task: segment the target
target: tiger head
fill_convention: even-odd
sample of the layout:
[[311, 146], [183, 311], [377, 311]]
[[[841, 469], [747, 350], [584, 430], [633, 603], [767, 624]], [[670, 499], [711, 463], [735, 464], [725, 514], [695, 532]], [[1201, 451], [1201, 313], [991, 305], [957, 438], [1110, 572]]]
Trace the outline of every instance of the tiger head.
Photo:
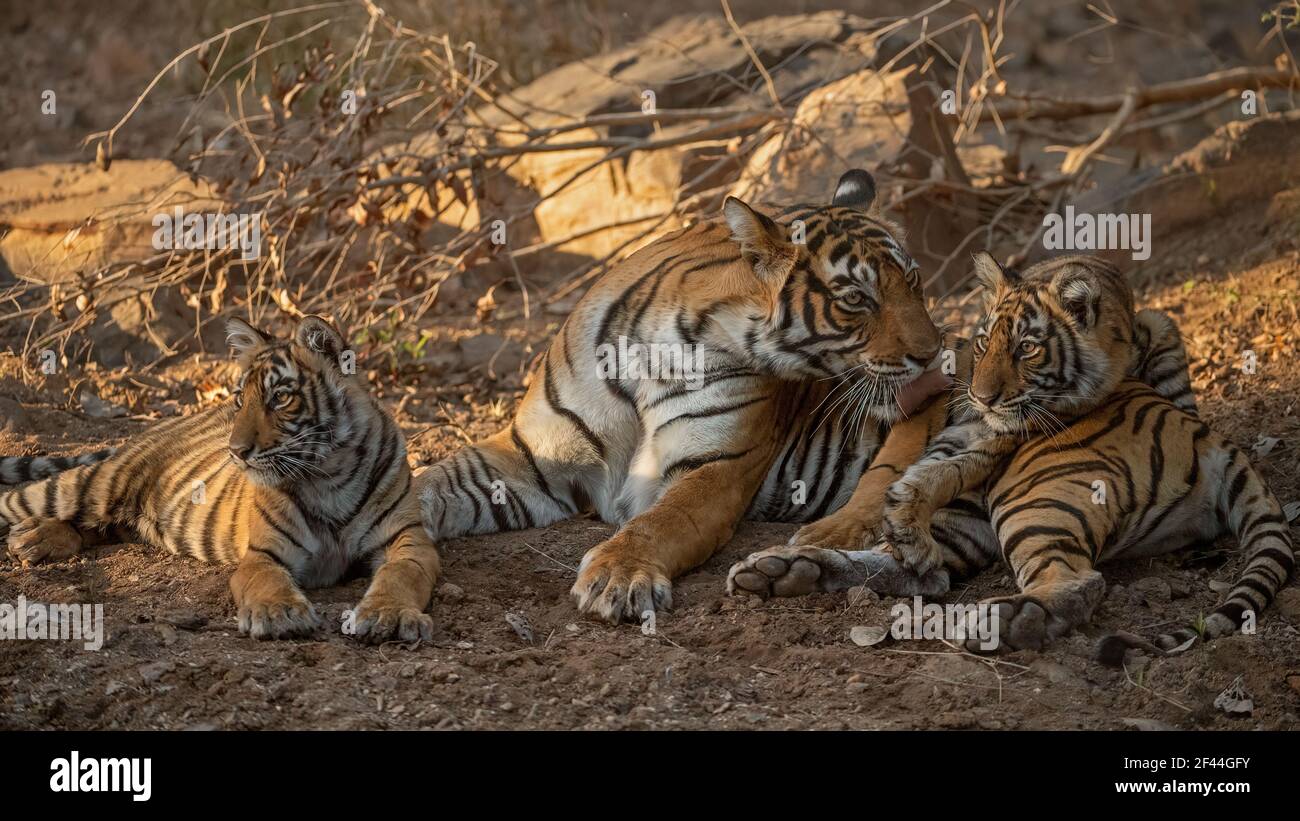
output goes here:
[[974, 369], [967, 393], [971, 406], [993, 430], [1003, 433], [1049, 430], [1058, 424], [1059, 417], [1087, 412], [1104, 400], [1131, 369], [1136, 351], [1132, 291], [1117, 268], [1096, 257], [1077, 255], [1043, 261], [1022, 272], [1002, 267], [987, 251], [974, 256], [974, 271], [984, 290], [984, 316], [973, 338]]
[[883, 420], [896, 416], [898, 391], [922, 374], [940, 352], [941, 336], [926, 308], [918, 265], [903, 248], [901, 229], [884, 218], [875, 202], [875, 182], [868, 172], [854, 169], [841, 176], [829, 206], [798, 205], [778, 211], [775, 221], [733, 196], [724, 202], [724, 216], [743, 258], [764, 287], [760, 308], [746, 332], [747, 342], [761, 366], [777, 375], [794, 379], [842, 377], [867, 410]]
[[237, 317], [227, 323], [227, 341], [237, 353], [242, 372], [234, 397], [234, 414], [229, 443], [229, 456], [257, 485], [280, 486], [325, 475], [320, 466], [347, 436], [348, 410], [358, 377], [345, 372], [341, 361], [344, 351], [343, 337], [328, 321], [316, 316], [303, 317], [290, 340], [273, 337]]

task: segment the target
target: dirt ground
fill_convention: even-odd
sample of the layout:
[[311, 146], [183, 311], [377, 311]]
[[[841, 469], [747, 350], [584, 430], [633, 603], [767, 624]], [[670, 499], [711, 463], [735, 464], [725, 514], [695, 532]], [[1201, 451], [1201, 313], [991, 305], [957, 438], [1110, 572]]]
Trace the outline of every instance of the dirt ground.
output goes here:
[[[573, 520], [542, 530], [453, 540], [440, 545], [445, 573], [432, 606], [437, 635], [425, 645], [361, 646], [338, 631], [342, 612], [360, 599], [366, 580], [309, 593], [331, 627], [314, 640], [260, 643], [238, 636], [228, 586], [230, 572], [135, 543], [94, 548], [71, 560], [24, 571], [0, 555], [0, 601], [103, 603], [108, 634], [102, 650], [87, 653], [78, 642], [0, 641], [0, 729], [523, 729], [594, 728], [1127, 729], [1135, 728], [1300, 729], [1300, 587], [1294, 581], [1260, 621], [1258, 634], [1233, 636], [1170, 658], [1131, 657], [1128, 670], [1113, 671], [1091, 660], [1099, 636], [1119, 628], [1148, 636], [1211, 611], [1219, 597], [1211, 585], [1234, 578], [1242, 564], [1227, 542], [1217, 552], [1124, 563], [1105, 569], [1111, 587], [1091, 627], [1046, 649], [979, 658], [934, 641], [892, 642], [864, 649], [848, 640], [852, 626], [888, 627], [892, 602], [861, 591], [764, 602], [725, 595], [729, 565], [751, 552], [787, 540], [795, 527], [749, 523], [708, 563], [676, 581], [673, 612], [660, 615], [654, 636], [633, 625], [611, 626], [579, 617], [567, 595], [580, 557], [614, 530], [597, 520]], [[1256, 463], [1284, 504], [1300, 500], [1300, 191], [1158, 241], [1151, 261], [1129, 264], [1142, 303], [1174, 312], [1186, 335], [1202, 416], [1245, 449], [1268, 437]], [[19, 116], [0, 140], [0, 168], [90, 158], [79, 138], [116, 121], [159, 65], [185, 44], [262, 8], [261, 0], [220, 4], [134, 0], [106, 13], [77, 0], [58, 1], [0, 16], [0, 74], [31, 81], [3, 84], [5, 111], [33, 108], [32, 85], [59, 89], [58, 122]], [[18, 357], [0, 352], [0, 453], [74, 453], [125, 441], [161, 417], [220, 401], [234, 371], [225, 359], [200, 356], [155, 369], [82, 370], [45, 377], [23, 375]], [[487, 331], [510, 341], [520, 362], [539, 350], [564, 317], [548, 314], [525, 325], [508, 303], [486, 327], [450, 318], [427, 345], [440, 366], [371, 375], [409, 437], [413, 465], [426, 465], [503, 426], [524, 392], [518, 371], [493, 379], [458, 367], [457, 341]], [[716, 10], [712, 0], [632, 5], [610, 1], [610, 24], [588, 43], [572, 37], [588, 17], [581, 4], [544, 4], [560, 22], [504, 67], [516, 79], [621, 42], [673, 10]], [[157, 155], [171, 143], [175, 112], [145, 111], [117, 146], [119, 157]], [[1071, 71], [1093, 63], [1065, 50], [1094, 48], [1092, 40], [1042, 37], [1028, 69], [1042, 74], [1054, 48]], [[503, 24], [497, 1], [473, 6], [487, 54], [492, 34], [534, 29], [532, 18]], [[995, 568], [953, 592], [947, 600], [969, 602], [1013, 589], [1004, 571]], [[1239, 676], [1255, 705], [1249, 717], [1228, 717], [1213, 702]], [[744, 16], [842, 5], [869, 16], [876, 3], [808, 2], [747, 5]], [[1185, 66], [1165, 47], [1138, 51], [1134, 58], [1184, 76], [1211, 66]], [[79, 397], [85, 389], [127, 413], [115, 419], [88, 412]], [[1247, 349], [1258, 356], [1254, 375], [1238, 369]], [[531, 642], [511, 627], [507, 615], [525, 619]]]
[[[453, 540], [441, 545], [446, 572], [432, 607], [438, 631], [429, 645], [362, 647], [338, 632], [341, 613], [360, 598], [365, 580], [310, 594], [332, 627], [316, 640], [261, 644], [238, 636], [227, 586], [230, 571], [134, 544], [93, 549], [70, 561], [24, 571], [0, 559], [0, 600], [103, 602], [108, 636], [102, 651], [86, 652], [77, 642], [0, 642], [0, 728], [1036, 728], [1041, 729], [1150, 727], [1300, 729], [1300, 588], [1293, 583], [1261, 620], [1258, 634], [1233, 636], [1173, 658], [1133, 658], [1127, 672], [1108, 669], [1091, 660], [1099, 635], [1120, 628], [1151, 636], [1163, 625], [1190, 623], [1217, 603], [1211, 583], [1232, 579], [1242, 565], [1228, 543], [1215, 553], [1121, 563], [1106, 570], [1110, 588], [1093, 626], [1046, 649], [979, 658], [930, 640], [857, 647], [847, 637], [853, 625], [889, 626], [892, 601], [859, 592], [763, 602], [725, 596], [728, 566], [749, 552], [788, 539], [793, 526], [745, 524], [731, 544], [675, 584], [676, 610], [660, 616], [656, 635], [579, 618], [567, 594], [581, 555], [613, 531], [598, 520], [574, 520], [543, 530]], [[1226, 215], [1214, 231], [1196, 230], [1160, 242], [1151, 262], [1134, 268], [1143, 303], [1175, 312], [1187, 337], [1202, 414], [1246, 449], [1265, 436], [1280, 440], [1257, 463], [1284, 504], [1300, 499], [1297, 333], [1300, 296], [1300, 249], [1287, 194], [1272, 203]], [[0, 443], [2, 452], [75, 452], [144, 430], [153, 416], [220, 398], [212, 388], [230, 373], [217, 359], [196, 359], [144, 376], [91, 371], [83, 384], [59, 375], [29, 386], [19, 378], [17, 358], [7, 356], [0, 367], [0, 392], [11, 397]], [[523, 390], [516, 380], [487, 381], [454, 372], [432, 380], [379, 381], [412, 442], [413, 464], [427, 464], [503, 424]], [[85, 386], [136, 412], [133, 418], [108, 420], [86, 415], [68, 400]], [[1255, 702], [1251, 716], [1232, 719], [1214, 707], [1215, 698], [1239, 676]], [[972, 601], [1012, 589], [1000, 568], [953, 592], [948, 601]], [[555, 323], [525, 333], [513, 322], [493, 330], [535, 345], [545, 340]], [[1253, 376], [1237, 368], [1248, 348], [1258, 356]], [[506, 620], [521, 615], [533, 634], [528, 642]]]

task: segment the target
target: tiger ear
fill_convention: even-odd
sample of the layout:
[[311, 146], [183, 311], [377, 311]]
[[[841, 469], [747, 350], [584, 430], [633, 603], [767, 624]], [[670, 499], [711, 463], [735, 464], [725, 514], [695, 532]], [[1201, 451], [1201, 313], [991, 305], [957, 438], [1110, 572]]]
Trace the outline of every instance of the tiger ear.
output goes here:
[[241, 318], [233, 317], [226, 322], [226, 333], [228, 345], [233, 348], [239, 356], [264, 345], [271, 340], [270, 336]]
[[1089, 272], [1067, 268], [1056, 275], [1051, 284], [1051, 290], [1063, 309], [1083, 327], [1090, 328], [1097, 322], [1100, 314], [1101, 287]]
[[797, 257], [797, 251], [787, 239], [779, 225], [738, 198], [728, 196], [724, 203], [724, 214], [734, 240], [740, 245], [742, 255], [758, 275], [765, 280], [783, 281], [793, 268]]
[[307, 315], [300, 320], [295, 333], [295, 342], [305, 348], [332, 360], [337, 361], [344, 347], [342, 335], [326, 320], [316, 315]]
[[863, 169], [852, 169], [841, 176], [837, 184], [833, 195], [831, 205], [839, 207], [849, 207], [865, 210], [870, 208], [875, 199], [876, 193], [876, 187], [873, 176]]
[[1014, 273], [1005, 268], [987, 251], [980, 251], [972, 254], [973, 272], [983, 287], [990, 293], [994, 293], [1004, 286], [1015, 280]]

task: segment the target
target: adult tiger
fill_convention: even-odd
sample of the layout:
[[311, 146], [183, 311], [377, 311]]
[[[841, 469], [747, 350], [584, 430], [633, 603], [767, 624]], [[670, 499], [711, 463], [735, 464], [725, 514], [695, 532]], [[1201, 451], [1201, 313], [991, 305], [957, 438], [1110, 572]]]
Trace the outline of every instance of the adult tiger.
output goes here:
[[[874, 208], [875, 182], [867, 172], [855, 169], [841, 177], [829, 206], [802, 205], [781, 209], [774, 220], [732, 197], [724, 205], [725, 224], [703, 223], [666, 236], [638, 251], [598, 281], [568, 317], [535, 372], [528, 391], [509, 428], [434, 465], [417, 479], [425, 524], [435, 539], [547, 525], [589, 509], [622, 528], [584, 555], [572, 593], [580, 609], [617, 622], [671, 606], [671, 579], [706, 560], [729, 537], [740, 520], [812, 521], [847, 505], [881, 506], [887, 478], [920, 454], [927, 428], [912, 423], [881, 447], [903, 404], [943, 385], [939, 372], [918, 380], [939, 354], [941, 337], [925, 309], [917, 266], [901, 245], [899, 230]], [[849, 514], [845, 527], [852, 531], [861, 517]]]
[[[1162, 554], [1232, 533], [1248, 558], [1242, 574], [1221, 605], [1202, 624], [1159, 637], [1160, 646], [1168, 650], [1199, 638], [1212, 639], [1239, 629], [1248, 614], [1260, 614], [1295, 569], [1292, 539], [1280, 506], [1240, 449], [1197, 419], [1188, 381], [1185, 353], [1175, 324], [1154, 310], [1135, 313], [1129, 285], [1114, 267], [1092, 256], [1054, 258], [1020, 273], [1002, 268], [988, 254], [980, 254], [974, 268], [986, 291], [985, 314], [974, 339], [975, 361], [966, 396], [971, 414], [936, 437], [926, 452], [888, 492], [884, 520], [885, 543], [878, 550], [846, 552], [783, 548], [756, 554], [731, 569], [730, 588], [784, 594], [865, 584], [889, 594], [938, 593], [1002, 556], [1014, 572], [1021, 594], [993, 599], [1001, 645], [1036, 649], [1089, 620], [1105, 589], [1095, 565], [1113, 558]], [[943, 509], [956, 501], [965, 508], [988, 509], [993, 524], [961, 533], [943, 521]]]
[[320, 317], [305, 317], [291, 339], [275, 339], [237, 318], [228, 323], [228, 339], [239, 354], [242, 376], [233, 401], [215, 409], [163, 422], [103, 461], [67, 470], [54, 477], [0, 495], [0, 523], [9, 525], [8, 550], [25, 565], [72, 556], [82, 547], [82, 532], [126, 526], [150, 544], [207, 561], [238, 562], [231, 581], [240, 631], [260, 639], [304, 635], [318, 628], [316, 612], [300, 588], [335, 584], [354, 564], [370, 565], [376, 575], [354, 614], [355, 635], [369, 640], [432, 638], [432, 619], [425, 613], [439, 568], [438, 554], [421, 525], [400, 430], [359, 378], [340, 367], [343, 337]]

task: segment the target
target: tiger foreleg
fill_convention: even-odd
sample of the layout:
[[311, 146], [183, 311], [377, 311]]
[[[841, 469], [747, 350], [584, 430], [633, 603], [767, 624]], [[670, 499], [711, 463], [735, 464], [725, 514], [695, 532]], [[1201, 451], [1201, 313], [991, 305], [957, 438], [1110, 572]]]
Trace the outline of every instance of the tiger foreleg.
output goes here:
[[382, 560], [366, 593], [354, 613], [355, 637], [370, 642], [379, 642], [394, 639], [404, 641], [431, 640], [433, 635], [433, 620], [426, 612], [440, 569], [439, 557], [434, 544], [420, 525], [413, 522], [395, 536], [384, 552]]
[[1017, 444], [1013, 438], [993, 434], [977, 422], [957, 426], [946, 431], [936, 439], [925, 456], [887, 490], [883, 527], [886, 545], [911, 569], [922, 576], [944, 564], [944, 549], [931, 533], [931, 521], [935, 513], [965, 494], [980, 488]]
[[905, 474], [906, 469], [920, 458], [928, 443], [944, 426], [947, 408], [943, 397], [938, 397], [909, 418], [893, 426], [883, 444], [862, 476], [850, 500], [840, 509], [801, 528], [790, 540], [790, 546], [818, 547], [833, 550], [865, 550], [879, 542], [883, 534], [883, 522], [886, 494], [890, 486]]
[[275, 553], [265, 548], [251, 546], [242, 556], [229, 582], [237, 610], [238, 627], [241, 633], [257, 639], [278, 639], [310, 635], [319, 627], [319, 620], [312, 605], [294, 580], [288, 569]]
[[949, 590], [949, 573], [943, 566], [920, 577], [890, 553], [882, 550], [841, 550], [796, 546], [783, 546], [756, 552], [732, 566], [728, 574], [727, 587], [729, 595], [744, 592], [765, 598], [799, 596], [819, 592], [834, 592], [864, 586], [882, 595], [899, 596], [923, 595], [930, 596], [941, 595]]
[[626, 523], [617, 534], [585, 553], [571, 592], [580, 610], [614, 622], [622, 620], [645, 621], [657, 610], [672, 607], [672, 578], [702, 563], [731, 538], [767, 468], [766, 449], [754, 448], [738, 458], [713, 461], [691, 470], [674, 481], [655, 504]]

